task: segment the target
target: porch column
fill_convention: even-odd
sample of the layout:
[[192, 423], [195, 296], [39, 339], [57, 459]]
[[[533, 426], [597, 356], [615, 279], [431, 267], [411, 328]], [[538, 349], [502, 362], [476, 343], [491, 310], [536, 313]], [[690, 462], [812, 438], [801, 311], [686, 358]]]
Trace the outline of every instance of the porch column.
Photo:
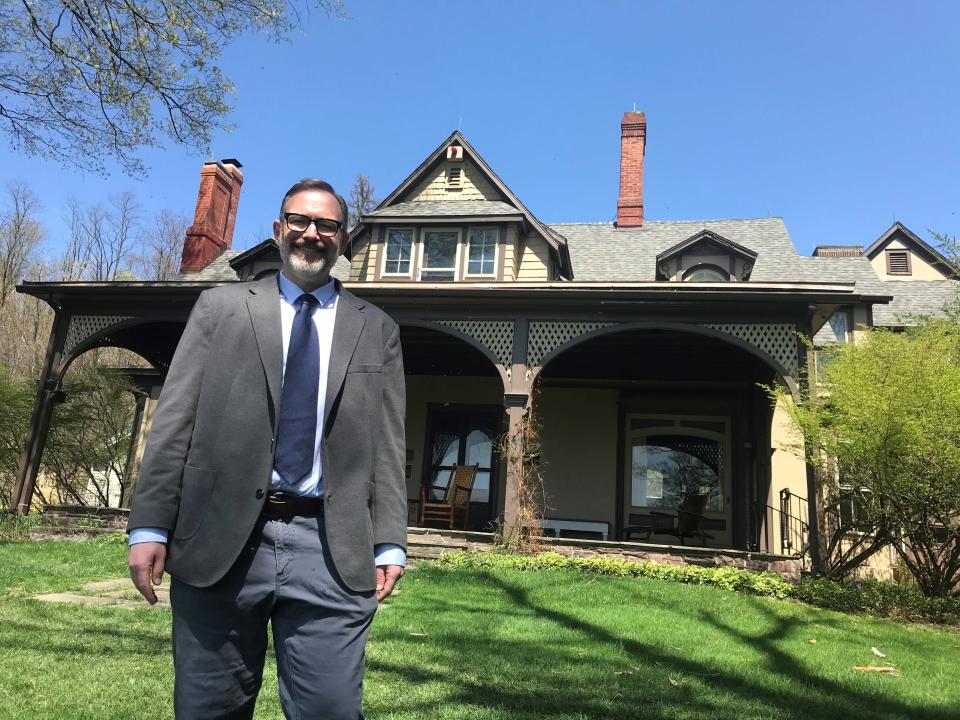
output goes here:
[[504, 404], [508, 417], [508, 428], [506, 450], [508, 454], [504, 496], [503, 533], [505, 539], [514, 536], [517, 530], [519, 505], [518, 490], [523, 470], [523, 453], [524, 417], [532, 405], [531, 384], [528, 378], [527, 355], [528, 319], [524, 317], [517, 317], [514, 322], [514, 332], [512, 352], [512, 362], [507, 386], [504, 395]]
[[58, 311], [55, 316], [29, 427], [19, 469], [10, 502], [10, 510], [25, 515], [29, 513], [34, 492], [36, 479], [51, 422], [54, 406], [63, 399], [60, 381], [54, 371], [60, 363], [70, 318], [66, 312]]
[[[824, 529], [824, 517], [815, 468], [809, 459], [810, 449], [805, 438], [804, 443], [808, 504], [808, 535], [810, 551], [812, 577], [816, 578], [822, 576], [826, 558], [825, 534], [820, 531]], [[815, 384], [815, 365], [814, 351], [810, 349], [798, 337], [797, 346], [799, 371], [798, 375], [802, 380], [803, 386], [802, 390], [808, 395], [816, 391]], [[813, 337], [812, 322], [816, 307], [811, 305], [808, 309], [803, 327], [799, 328], [801, 333], [809, 338]]]

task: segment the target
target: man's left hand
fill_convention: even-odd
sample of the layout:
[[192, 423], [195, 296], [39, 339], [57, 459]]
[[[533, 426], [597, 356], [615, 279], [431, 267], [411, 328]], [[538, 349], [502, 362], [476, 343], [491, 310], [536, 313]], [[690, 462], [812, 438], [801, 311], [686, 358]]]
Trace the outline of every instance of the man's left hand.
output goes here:
[[377, 601], [380, 602], [391, 594], [397, 581], [401, 578], [404, 572], [403, 566], [397, 565], [376, 566], [376, 579]]

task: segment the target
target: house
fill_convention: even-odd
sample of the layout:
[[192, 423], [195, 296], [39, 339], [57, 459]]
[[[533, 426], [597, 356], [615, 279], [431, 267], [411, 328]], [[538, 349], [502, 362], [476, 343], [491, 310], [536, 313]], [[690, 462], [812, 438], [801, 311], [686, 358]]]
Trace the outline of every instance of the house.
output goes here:
[[[760, 386], [779, 383], [797, 395], [809, 358], [800, 333], [823, 343], [852, 341], [862, 327], [903, 324], [911, 312], [935, 312], [957, 291], [944, 258], [898, 222], [870, 247], [821, 246], [810, 256], [799, 256], [781, 218], [662, 221], [646, 219], [643, 199], [646, 117], [630, 111], [621, 120], [620, 190], [615, 221], [549, 225], [539, 220], [459, 131], [444, 139], [375, 209], [360, 218], [334, 274], [357, 294], [384, 308], [401, 326], [407, 382], [407, 493], [413, 505], [421, 484], [445, 484], [455, 463], [479, 464], [468, 523], [477, 531], [515, 522], [515, 479], [497, 452], [497, 439], [532, 415], [539, 429], [546, 525], [563, 532], [620, 540], [628, 527], [645, 526], [654, 511], [673, 509], [689, 494], [706, 495], [705, 543], [712, 548], [773, 555], [797, 555], [806, 544], [806, 518], [816, 500], [812, 468], [785, 450], [789, 432], [784, 409], [772, 407]], [[227, 160], [204, 165], [194, 225], [187, 231], [180, 279], [161, 283], [25, 283], [19, 287], [59, 309], [15, 502], [28, 503], [55, 392], [71, 358], [97, 345], [116, 345], [138, 352], [160, 370], [166, 369], [190, 308], [202, 288], [257, 278], [279, 267], [279, 252], [271, 239], [241, 253], [230, 248], [243, 177], [238, 161]], [[653, 533], [650, 542], [677, 542]]]

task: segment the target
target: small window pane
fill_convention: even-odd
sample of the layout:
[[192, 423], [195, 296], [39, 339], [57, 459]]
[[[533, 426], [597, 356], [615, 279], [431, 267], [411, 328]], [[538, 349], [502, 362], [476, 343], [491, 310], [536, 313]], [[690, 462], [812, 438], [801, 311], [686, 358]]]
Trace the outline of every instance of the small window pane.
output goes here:
[[491, 275], [495, 273], [495, 258], [498, 233], [497, 228], [485, 228], [483, 229], [471, 229], [469, 237], [468, 268], [468, 274], [478, 274]]
[[410, 229], [389, 229], [387, 235], [384, 274], [396, 274], [409, 275], [411, 251], [414, 232]]

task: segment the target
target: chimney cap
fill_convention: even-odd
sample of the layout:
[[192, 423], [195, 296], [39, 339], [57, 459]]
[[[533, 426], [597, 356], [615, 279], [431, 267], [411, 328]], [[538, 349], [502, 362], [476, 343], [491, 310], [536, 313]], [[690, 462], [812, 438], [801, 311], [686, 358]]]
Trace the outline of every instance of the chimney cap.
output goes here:
[[641, 111], [626, 111], [623, 116], [621, 123], [623, 125], [627, 124], [644, 123], [646, 122], [645, 112]]
[[217, 165], [226, 170], [226, 165], [230, 165], [238, 169], [243, 167], [239, 160], [232, 158], [228, 158], [220, 160], [209, 160], [204, 162], [204, 166], [211, 165]]

